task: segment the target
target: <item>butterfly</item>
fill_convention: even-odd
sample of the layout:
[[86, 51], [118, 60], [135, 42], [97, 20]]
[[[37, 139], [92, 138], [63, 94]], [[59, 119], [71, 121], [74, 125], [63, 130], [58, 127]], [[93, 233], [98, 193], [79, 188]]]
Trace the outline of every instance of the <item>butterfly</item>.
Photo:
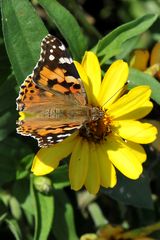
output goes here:
[[21, 116], [17, 122], [17, 133], [26, 136], [30, 136], [38, 140], [38, 145], [41, 147], [47, 147], [61, 141], [72, 134], [75, 130], [79, 129], [87, 122], [95, 120], [97, 117], [97, 108], [88, 105], [86, 93], [80, 77], [71, 57], [63, 43], [57, 38], [49, 34], [41, 41], [41, 49], [40, 58], [31, 75], [28, 76], [20, 87], [19, 95], [16, 101], [17, 105], [17, 109], [20, 113]]

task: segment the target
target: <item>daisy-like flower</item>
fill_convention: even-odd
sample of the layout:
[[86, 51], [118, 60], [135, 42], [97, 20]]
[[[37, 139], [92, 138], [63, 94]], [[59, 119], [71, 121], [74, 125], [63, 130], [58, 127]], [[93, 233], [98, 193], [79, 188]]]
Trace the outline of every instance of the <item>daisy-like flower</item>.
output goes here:
[[138, 121], [149, 113], [153, 107], [152, 103], [149, 99], [151, 92], [149, 86], [139, 86], [132, 89], [128, 93], [124, 94], [124, 87], [128, 77], [128, 64], [119, 59], [111, 65], [105, 74], [101, 83], [101, 71], [98, 59], [93, 52], [86, 52], [81, 64], [75, 61], [75, 64], [82, 80], [88, 97], [88, 104], [94, 106], [99, 107], [103, 112], [103, 116], [99, 119], [83, 126], [69, 137], [63, 141], [51, 147], [39, 150], [33, 161], [32, 172], [36, 175], [44, 175], [49, 173], [57, 168], [61, 160], [70, 155], [69, 168], [69, 179], [73, 190], [80, 190], [84, 185], [90, 193], [95, 194], [99, 191], [100, 186], [113, 188], [116, 184], [117, 180], [115, 167], [127, 177], [131, 179], [137, 179], [142, 172], [142, 164], [146, 159], [146, 154], [143, 148], [140, 144], [147, 144], [152, 142], [156, 139], [157, 129], [151, 124]]

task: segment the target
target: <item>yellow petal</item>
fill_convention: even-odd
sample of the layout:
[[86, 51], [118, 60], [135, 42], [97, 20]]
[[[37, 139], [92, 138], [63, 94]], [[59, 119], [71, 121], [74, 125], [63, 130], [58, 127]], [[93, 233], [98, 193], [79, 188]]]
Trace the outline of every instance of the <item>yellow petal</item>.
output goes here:
[[89, 193], [90, 192], [91, 194], [95, 194], [99, 191], [100, 183], [100, 176], [98, 160], [99, 158], [96, 151], [96, 146], [95, 144], [91, 142], [89, 145], [90, 151], [90, 155], [88, 161], [88, 171], [85, 183], [85, 186]]
[[138, 69], [141, 71], [144, 71], [147, 67], [148, 62], [149, 58], [149, 51], [147, 50], [142, 50], [139, 49], [135, 50], [131, 59], [130, 64], [131, 67]]
[[104, 146], [101, 144], [96, 144], [96, 146], [98, 157], [99, 161], [98, 159], [100, 174], [100, 181], [102, 186], [107, 188], [109, 187], [113, 188], [115, 186], [117, 181], [115, 168], [114, 167], [112, 163], [110, 161], [104, 149]]
[[137, 179], [140, 175], [142, 172], [142, 166], [138, 158], [129, 147], [127, 144], [118, 137], [109, 135], [106, 142], [104, 143], [105, 149], [107, 153], [110, 160], [115, 167], [123, 174], [127, 177], [131, 179]]
[[85, 181], [88, 170], [88, 166], [89, 150], [89, 146], [87, 141], [79, 137], [79, 139], [76, 144], [73, 151], [70, 159], [69, 168], [69, 177], [72, 189], [77, 191], [78, 190], [83, 186]]
[[19, 116], [19, 121], [23, 121], [26, 117], [26, 116], [25, 112], [20, 111], [19, 113], [20, 117]]
[[41, 148], [35, 156], [33, 162], [31, 171], [36, 175], [38, 176], [47, 174], [51, 172], [55, 169], [56, 169], [59, 164], [60, 160], [64, 159], [67, 156], [71, 153], [74, 147], [76, 140], [77, 132], [73, 134], [62, 142], [56, 144], [56, 145], [46, 148]]
[[152, 142], [156, 139], [157, 129], [152, 124], [148, 123], [142, 123], [138, 121], [134, 121], [130, 120], [131, 121], [127, 120], [129, 121], [118, 121], [118, 124], [116, 129], [116, 133], [117, 133], [123, 138], [127, 140], [129, 140], [138, 143], [143, 144], [147, 144]]
[[157, 43], [156, 43], [152, 50], [151, 54], [150, 63], [151, 66], [157, 63], [160, 63], [160, 42], [159, 42]]
[[87, 96], [88, 103], [91, 104], [95, 101], [94, 98], [94, 96], [92, 94], [92, 88], [91, 83], [83, 67], [79, 62], [75, 61], [74, 62], [74, 63], [81, 79], [85, 89]]
[[148, 87], [150, 86], [139, 86], [132, 89], [126, 94], [123, 96], [110, 106], [108, 108], [108, 114], [112, 116], [115, 120], [137, 119], [141, 118], [147, 115], [151, 110], [153, 106], [151, 102], [150, 103], [149, 98], [151, 94], [151, 89]]
[[[89, 83], [90, 88], [91, 86], [92, 95], [93, 95], [95, 99], [92, 100], [98, 99], [97, 98], [99, 94], [101, 83], [101, 71], [99, 62], [97, 57], [93, 52], [89, 51], [87, 51], [84, 56], [82, 62], [82, 66], [83, 66], [86, 73], [88, 77], [90, 85]], [[97, 102], [93, 102], [92, 104], [97, 104]]]
[[128, 64], [124, 62], [121, 60], [117, 60], [110, 66], [106, 73], [102, 82], [98, 99], [100, 106], [107, 108], [110, 104], [114, 102], [121, 93], [123, 90], [124, 84], [126, 83], [128, 76]]
[[143, 147], [139, 144], [129, 141], [127, 141], [127, 146], [130, 148], [134, 155], [136, 155], [137, 158], [140, 162], [141, 163], [145, 162], [147, 158], [146, 152], [145, 151]]

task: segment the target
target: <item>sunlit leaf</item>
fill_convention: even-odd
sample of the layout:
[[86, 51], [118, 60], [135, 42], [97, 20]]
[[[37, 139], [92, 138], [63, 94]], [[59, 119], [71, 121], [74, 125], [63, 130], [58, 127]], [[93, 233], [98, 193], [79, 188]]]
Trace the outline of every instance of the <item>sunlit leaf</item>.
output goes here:
[[45, 195], [39, 192], [34, 189], [32, 181], [31, 182], [31, 191], [32, 197], [34, 200], [34, 207], [35, 225], [34, 240], [47, 240], [47, 238], [51, 229], [52, 223], [53, 223], [54, 211], [54, 197], [51, 193], [51, 195]]
[[152, 91], [152, 96], [151, 94], [152, 99], [156, 101], [159, 105], [160, 103], [160, 82], [159, 82], [154, 78], [149, 75], [150, 74], [147, 74], [135, 69], [130, 69], [129, 74], [129, 85], [133, 87], [133, 86], [144, 85], [149, 85], [151, 87]]
[[47, 34], [47, 30], [41, 20], [37, 15], [29, 1], [23, 0], [19, 1], [15, 0], [2, 0], [1, 2], [2, 14], [3, 22], [2, 22], [4, 38], [9, 58], [11, 63], [18, 82], [20, 85], [27, 75], [31, 73], [38, 59], [40, 51], [40, 43], [43, 37]]
[[80, 60], [84, 53], [87, 47], [86, 43], [86, 39], [83, 34], [81, 29], [73, 15], [58, 2], [59, 1], [54, 0], [50, 1], [51, 0], [38, 0], [38, 1], [48, 14], [51, 20], [57, 27], [61, 33], [62, 35], [66, 40], [73, 56], [76, 60]]
[[122, 44], [129, 39], [134, 37], [137, 36], [145, 31], [154, 23], [157, 18], [157, 15], [149, 14], [147, 14], [142, 17], [122, 25], [118, 27], [114, 30], [101, 39], [95, 47], [94, 49], [98, 55], [100, 58], [101, 56], [101, 64], [106, 62], [106, 61], [112, 57], [118, 55], [116, 54], [120, 54], [121, 50]]
[[14, 219], [7, 219], [5, 220], [8, 226], [8, 227], [14, 236], [16, 240], [21, 240], [22, 239], [22, 235], [20, 225], [19, 227], [18, 221], [17, 221]]

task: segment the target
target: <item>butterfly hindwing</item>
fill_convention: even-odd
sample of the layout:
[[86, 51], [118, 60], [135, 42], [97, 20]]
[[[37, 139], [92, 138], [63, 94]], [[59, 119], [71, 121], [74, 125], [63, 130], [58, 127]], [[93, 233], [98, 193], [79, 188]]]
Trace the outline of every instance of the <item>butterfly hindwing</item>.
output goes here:
[[20, 116], [21, 116], [17, 122], [17, 133], [26, 136], [30, 136], [37, 139], [40, 147], [44, 147], [49, 146], [61, 141], [65, 138], [69, 136], [77, 129], [81, 126], [82, 120], [78, 119], [72, 120], [60, 115], [63, 110], [72, 107], [77, 106], [77, 102], [75, 100], [73, 96], [61, 95], [55, 95], [43, 89], [42, 89], [33, 82], [32, 75], [29, 75], [25, 80], [23, 84], [21, 85], [19, 95], [16, 101], [17, 103], [17, 110], [20, 111]]

